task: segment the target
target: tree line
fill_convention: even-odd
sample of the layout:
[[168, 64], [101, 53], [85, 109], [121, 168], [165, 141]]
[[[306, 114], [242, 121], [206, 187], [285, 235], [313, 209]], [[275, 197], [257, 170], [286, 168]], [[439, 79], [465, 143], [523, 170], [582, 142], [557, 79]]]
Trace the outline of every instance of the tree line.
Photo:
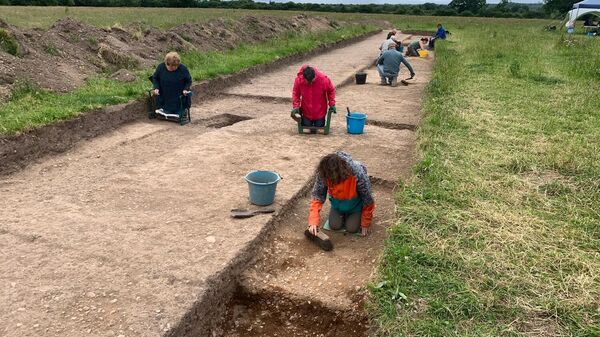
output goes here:
[[474, 16], [512, 18], [545, 18], [558, 17], [570, 9], [571, 5], [580, 0], [546, 0], [544, 5], [532, 5], [513, 3], [508, 0], [503, 0], [498, 4], [487, 4], [485, 0], [453, 0], [447, 5], [428, 3], [417, 5], [395, 4], [320, 4], [285, 2], [255, 2], [251, 0], [229, 0], [225, 1], [219, 0], [0, 0], [0, 5], [70, 6], [119, 7], [184, 7], [207, 8], [281, 10], [313, 11], [324, 12], [365, 13], [442, 16]]

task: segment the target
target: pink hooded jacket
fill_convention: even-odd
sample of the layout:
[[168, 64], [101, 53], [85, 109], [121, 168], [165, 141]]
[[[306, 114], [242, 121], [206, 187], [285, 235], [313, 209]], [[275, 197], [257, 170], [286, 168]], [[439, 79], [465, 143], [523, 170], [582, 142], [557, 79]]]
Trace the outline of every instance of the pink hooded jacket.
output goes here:
[[292, 98], [293, 108], [301, 108], [303, 117], [312, 120], [324, 119], [327, 113], [328, 106], [333, 106], [336, 104], [335, 99], [335, 89], [331, 81], [327, 76], [320, 72], [315, 68], [311, 66], [315, 71], [315, 78], [312, 83], [308, 83], [303, 76], [303, 69], [309, 66], [305, 64], [301, 66], [297, 74], [292, 91]]

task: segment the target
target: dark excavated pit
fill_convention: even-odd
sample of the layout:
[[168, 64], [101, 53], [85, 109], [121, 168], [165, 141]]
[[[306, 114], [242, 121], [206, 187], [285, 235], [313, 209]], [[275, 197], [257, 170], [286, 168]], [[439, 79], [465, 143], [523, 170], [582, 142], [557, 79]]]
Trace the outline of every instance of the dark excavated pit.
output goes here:
[[249, 120], [254, 118], [246, 116], [234, 115], [236, 114], [223, 113], [225, 114], [220, 114], [212, 117], [200, 120], [198, 123], [206, 127], [213, 128], [221, 128], [225, 127], [230, 126], [239, 122]]
[[213, 332], [213, 336], [248, 337], [307, 337], [311, 336], [320, 337], [365, 337], [369, 330], [367, 317], [361, 312], [337, 310], [331, 309], [318, 302], [307, 299], [293, 299], [282, 293], [276, 291], [262, 292], [255, 295], [243, 288], [239, 288], [229, 305], [225, 317], [225, 324]]
[[405, 130], [414, 131], [417, 129], [417, 125], [408, 124], [402, 123], [396, 123], [381, 121], [375, 120], [371, 120], [367, 119], [366, 125], [372, 125], [384, 128], [398, 130]]

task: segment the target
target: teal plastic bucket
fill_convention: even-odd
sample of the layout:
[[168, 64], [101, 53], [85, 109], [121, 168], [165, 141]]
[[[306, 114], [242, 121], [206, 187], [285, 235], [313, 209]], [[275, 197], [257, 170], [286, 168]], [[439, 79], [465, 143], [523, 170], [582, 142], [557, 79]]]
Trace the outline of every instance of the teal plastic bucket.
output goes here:
[[249, 190], [249, 198], [251, 203], [260, 206], [264, 206], [272, 204], [274, 201], [277, 183], [281, 178], [276, 172], [256, 170], [248, 173], [244, 178], [248, 182]]
[[347, 125], [347, 132], [351, 134], [362, 134], [363, 132], [366, 121], [367, 115], [362, 113], [354, 112], [353, 112], [348, 115], [346, 115]]

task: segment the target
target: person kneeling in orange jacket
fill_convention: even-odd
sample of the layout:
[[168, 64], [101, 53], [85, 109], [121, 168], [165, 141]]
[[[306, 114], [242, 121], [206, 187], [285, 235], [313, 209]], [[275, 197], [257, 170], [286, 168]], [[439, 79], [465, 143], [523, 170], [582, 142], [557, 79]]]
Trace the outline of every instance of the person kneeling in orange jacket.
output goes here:
[[366, 167], [360, 162], [353, 160], [350, 155], [344, 152], [339, 151], [322, 158], [317, 168], [317, 174], [312, 193], [312, 200], [310, 204], [309, 221], [308, 231], [316, 237], [320, 222], [320, 212], [328, 193], [331, 206], [329, 217], [329, 228], [333, 230], [345, 229], [348, 233], [360, 233], [365, 237], [369, 232], [369, 228], [372, 222], [375, 205], [371, 192], [371, 186]]

